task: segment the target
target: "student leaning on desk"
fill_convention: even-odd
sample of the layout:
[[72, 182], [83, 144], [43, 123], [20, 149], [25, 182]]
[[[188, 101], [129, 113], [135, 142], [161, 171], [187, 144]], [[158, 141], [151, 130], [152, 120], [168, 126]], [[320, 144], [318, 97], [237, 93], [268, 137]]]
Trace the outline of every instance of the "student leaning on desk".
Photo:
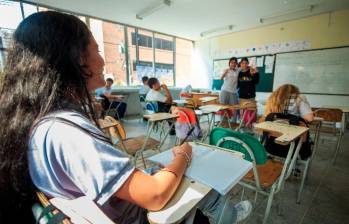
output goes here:
[[[50, 198], [54, 197], [72, 199], [86, 195], [97, 203], [106, 215], [118, 223], [147, 223], [146, 210], [159, 210], [168, 202], [176, 190], [191, 159], [191, 147], [187, 144], [172, 149], [174, 154], [173, 162], [159, 172], [152, 176], [146, 174], [134, 167], [127, 156], [121, 151], [113, 147], [110, 141], [99, 128], [96, 119], [90, 93], [104, 84], [103, 73], [104, 62], [98, 51], [98, 46], [87, 26], [75, 16], [52, 11], [33, 13], [21, 22], [14, 34], [13, 47], [9, 50], [7, 63], [2, 79], [0, 101], [1, 108], [0, 113], [1, 118], [0, 149], [0, 173], [1, 177], [0, 194], [0, 223], [32, 223], [31, 206], [35, 201], [35, 191], [41, 191]], [[216, 222], [221, 217], [230, 224], [237, 218], [245, 217], [249, 208], [247, 203], [241, 203], [236, 206], [221, 204], [217, 193], [213, 192], [202, 208], [203, 212]]]
[[[264, 111], [264, 115], [261, 121], [267, 120], [271, 121], [275, 119], [282, 118], [287, 119], [290, 124], [306, 126], [314, 119], [314, 116], [309, 103], [306, 98], [300, 94], [298, 87], [290, 84], [284, 84], [276, 89], [271, 95], [268, 99]], [[271, 138], [266, 141], [265, 146], [267, 151], [272, 154], [277, 156], [286, 157], [288, 150], [288, 146], [283, 146], [279, 145], [274, 142], [274, 138]], [[301, 148], [299, 153], [301, 158], [305, 159], [311, 156], [311, 143], [308, 131], [304, 135], [304, 141]]]
[[286, 113], [295, 115], [301, 117], [308, 122], [313, 121], [314, 115], [310, 105], [308, 101], [305, 96], [300, 94], [298, 87], [291, 84], [284, 84], [276, 89], [271, 95], [268, 99], [265, 108], [264, 113], [264, 117], [271, 113]]

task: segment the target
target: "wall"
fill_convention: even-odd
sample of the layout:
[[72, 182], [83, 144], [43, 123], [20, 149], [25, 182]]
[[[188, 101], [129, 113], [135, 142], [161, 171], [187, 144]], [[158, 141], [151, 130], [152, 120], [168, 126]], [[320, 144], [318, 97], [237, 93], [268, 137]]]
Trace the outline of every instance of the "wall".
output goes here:
[[[206, 72], [205, 74], [193, 73], [196, 78], [203, 75], [208, 77], [208, 81], [204, 82], [205, 86], [200, 86], [209, 89], [213, 72], [213, 52], [227, 49], [251, 47], [265, 44], [276, 43], [295, 40], [305, 40], [310, 42], [310, 49], [344, 46], [349, 46], [349, 31], [347, 21], [349, 21], [349, 10], [343, 10], [300, 19], [276, 24], [229, 34], [202, 40], [195, 43], [196, 50], [199, 54], [205, 68], [200, 70]], [[312, 105], [317, 106], [328, 104], [339, 105], [345, 105], [349, 106], [349, 96], [335, 96], [309, 95], [308, 97]], [[265, 93], [257, 93], [257, 99], [264, 101], [270, 95]]]

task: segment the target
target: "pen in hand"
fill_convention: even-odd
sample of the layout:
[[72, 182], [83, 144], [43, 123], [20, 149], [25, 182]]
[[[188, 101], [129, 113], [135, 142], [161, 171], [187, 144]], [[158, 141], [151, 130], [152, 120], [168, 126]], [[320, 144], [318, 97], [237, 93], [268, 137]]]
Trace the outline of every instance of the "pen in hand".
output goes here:
[[188, 132], [186, 136], [180, 143], [180, 145], [184, 144], [187, 139], [192, 133], [194, 131], [194, 127], [192, 127]]

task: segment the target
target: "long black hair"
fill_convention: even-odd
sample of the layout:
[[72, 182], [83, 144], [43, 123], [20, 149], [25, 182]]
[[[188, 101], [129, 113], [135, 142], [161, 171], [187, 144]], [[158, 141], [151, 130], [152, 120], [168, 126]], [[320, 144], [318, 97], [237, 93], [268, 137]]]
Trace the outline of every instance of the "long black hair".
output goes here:
[[[86, 80], [89, 76], [84, 70], [81, 60], [85, 57], [91, 34], [88, 28], [81, 20], [71, 15], [50, 11], [33, 14], [22, 21], [16, 30], [13, 37], [13, 44], [9, 51], [4, 71], [0, 78], [0, 180], [0, 223], [7, 223], [10, 217], [11, 223], [16, 223], [16, 219], [26, 220], [30, 223], [31, 213], [31, 206], [35, 199], [35, 188], [32, 183], [29, 174], [27, 157], [29, 134], [33, 123], [45, 115], [62, 107], [62, 101], [72, 102], [82, 108], [89, 117], [95, 121], [94, 111], [86, 84]], [[13, 216], [14, 210], [17, 215]]]

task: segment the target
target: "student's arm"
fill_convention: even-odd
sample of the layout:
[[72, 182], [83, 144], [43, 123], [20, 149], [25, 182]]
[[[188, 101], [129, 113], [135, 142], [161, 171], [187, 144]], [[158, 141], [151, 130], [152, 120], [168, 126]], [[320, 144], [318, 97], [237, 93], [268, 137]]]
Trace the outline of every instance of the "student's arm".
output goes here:
[[305, 115], [304, 114], [303, 119], [310, 123], [311, 122], [314, 120], [314, 114], [312, 113], [310, 113]]
[[221, 77], [221, 80], [223, 80], [227, 74], [229, 70], [230, 69], [225, 69]]
[[120, 96], [110, 94], [110, 93], [106, 91], [105, 93], [104, 91], [104, 96], [105, 96], [110, 100], [122, 100], [122, 98], [118, 97]]
[[172, 104], [173, 99], [172, 98], [171, 94], [167, 86], [168, 85], [162, 84], [161, 86], [164, 91], [166, 95], [166, 101], [164, 103], [168, 104]]
[[314, 115], [310, 105], [306, 97], [302, 95], [300, 95], [297, 99], [297, 104], [299, 111], [300, 114], [303, 118], [305, 120], [308, 122], [312, 122], [314, 119]]
[[[116, 192], [115, 196], [122, 199], [138, 205], [139, 206], [149, 210], [159, 210], [164, 207], [171, 198], [175, 192], [181, 180], [187, 166], [187, 159], [183, 152], [191, 157], [191, 145], [187, 144], [173, 148], [174, 156], [174, 161], [165, 168], [168, 171], [161, 171], [161, 170], [152, 176], [146, 174], [138, 170], [134, 171], [131, 175], [118, 191]], [[176, 153], [179, 149], [183, 153]]]
[[252, 74], [251, 72], [252, 79], [254, 83], [254, 84], [258, 84], [259, 82], [259, 73], [256, 69], [255, 71], [256, 72]]

